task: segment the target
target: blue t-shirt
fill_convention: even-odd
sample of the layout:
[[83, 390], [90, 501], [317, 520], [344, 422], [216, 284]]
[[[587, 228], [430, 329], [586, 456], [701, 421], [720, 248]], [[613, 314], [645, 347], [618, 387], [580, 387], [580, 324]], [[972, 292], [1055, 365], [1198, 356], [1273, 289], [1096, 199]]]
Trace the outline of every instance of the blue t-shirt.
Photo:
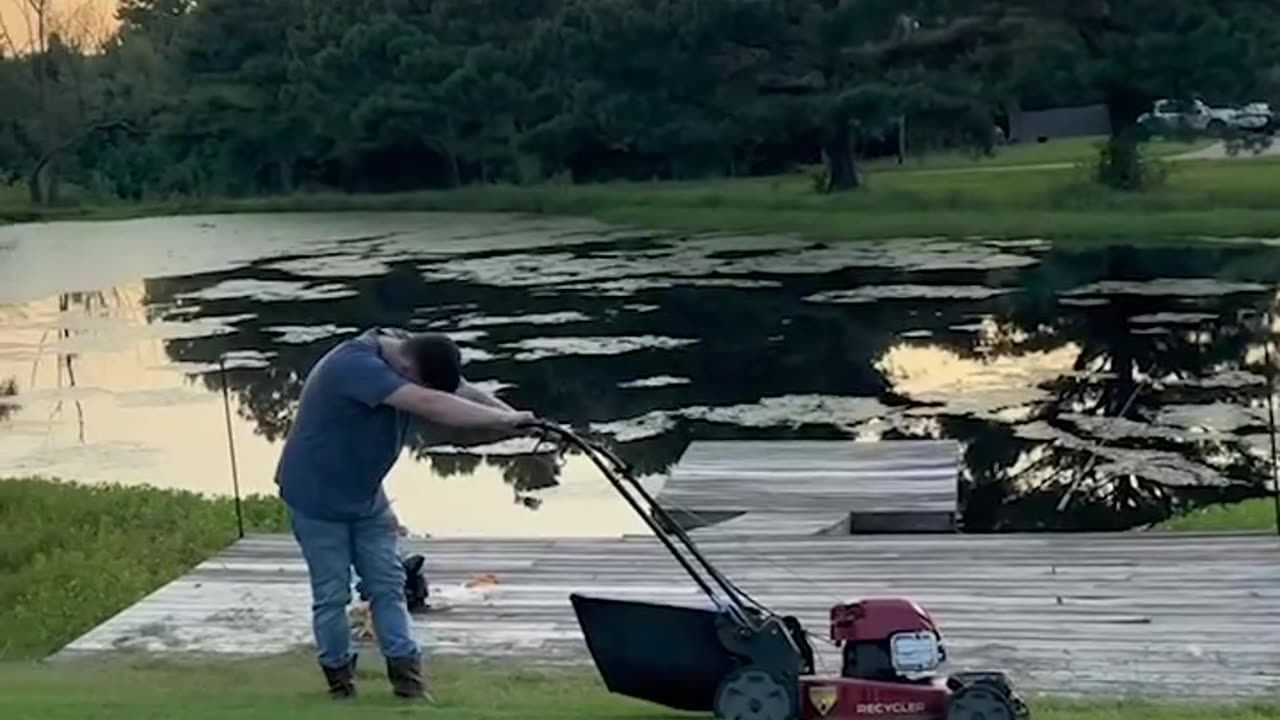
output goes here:
[[409, 432], [410, 415], [382, 403], [391, 393], [409, 381], [393, 369], [382, 357], [376, 338], [383, 331], [375, 328], [340, 343], [319, 360], [309, 373], [302, 388], [297, 414], [282, 451], [276, 475], [282, 499], [294, 510], [314, 518], [340, 521], [367, 518], [385, 511], [389, 505], [381, 483], [398, 458]]

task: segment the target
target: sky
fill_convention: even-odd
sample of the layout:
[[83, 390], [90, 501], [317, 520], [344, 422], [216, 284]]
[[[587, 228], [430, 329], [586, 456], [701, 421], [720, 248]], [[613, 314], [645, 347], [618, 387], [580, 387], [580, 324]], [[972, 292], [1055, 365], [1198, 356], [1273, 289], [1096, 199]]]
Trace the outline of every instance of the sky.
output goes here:
[[[71, 18], [91, 20], [97, 28], [105, 30], [113, 23], [113, 15], [116, 4], [115, 0], [33, 0], [36, 2], [47, 2], [54, 17], [65, 19]], [[31, 39], [26, 18], [31, 0], [0, 0], [0, 19], [8, 30], [13, 42], [23, 49], [29, 46]], [[6, 42], [0, 36], [0, 43]]]

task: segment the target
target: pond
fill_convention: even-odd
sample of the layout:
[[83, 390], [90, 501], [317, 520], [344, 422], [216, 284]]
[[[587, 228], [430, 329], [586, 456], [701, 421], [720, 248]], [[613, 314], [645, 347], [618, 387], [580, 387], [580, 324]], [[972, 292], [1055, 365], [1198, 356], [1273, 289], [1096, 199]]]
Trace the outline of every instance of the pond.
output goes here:
[[[1280, 265], [1277, 243], [1055, 245], [1048, 242], [909, 239], [825, 244], [787, 236], [683, 235], [604, 226], [593, 221], [488, 215], [343, 213], [215, 216], [0, 227], [0, 474], [53, 476], [90, 483], [143, 483], [217, 494], [231, 493], [232, 477], [222, 391], [225, 378], [241, 492], [273, 493], [273, 469], [307, 369], [335, 343], [373, 324], [446, 331], [464, 346], [468, 376], [513, 404], [609, 437], [655, 489], [692, 438], [952, 438], [960, 443], [965, 530], [1128, 528], [1162, 519], [1180, 505], [1263, 494], [1270, 472], [1266, 330]], [[524, 441], [481, 446], [424, 427], [387, 483], [400, 519], [411, 531], [436, 535], [603, 535], [644, 530], [584, 458], [569, 456], [556, 468]]]

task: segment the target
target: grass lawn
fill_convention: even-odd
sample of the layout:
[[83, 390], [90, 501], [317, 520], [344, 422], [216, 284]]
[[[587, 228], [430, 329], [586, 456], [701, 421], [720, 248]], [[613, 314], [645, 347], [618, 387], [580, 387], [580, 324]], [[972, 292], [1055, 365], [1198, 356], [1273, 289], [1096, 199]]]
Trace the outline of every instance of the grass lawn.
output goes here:
[[1110, 192], [1088, 182], [1076, 170], [1040, 169], [996, 173], [984, 171], [945, 173], [889, 172], [869, 175], [867, 188], [854, 193], [823, 195], [815, 193], [808, 178], [801, 176], [667, 183], [618, 183], [592, 186], [470, 187], [457, 191], [376, 196], [297, 196], [217, 203], [209, 207], [227, 211], [368, 208], [461, 211], [505, 211], [592, 216], [608, 222], [688, 231], [797, 233], [830, 240], [895, 237], [1033, 236], [1141, 242], [1171, 238], [1280, 236], [1280, 161], [1272, 159], [1178, 163], [1164, 188], [1132, 194]]
[[[894, 157], [876, 159], [865, 163], [866, 168], [876, 170], [925, 170], [968, 169], [982, 167], [1009, 167], [1046, 164], [1075, 163], [1095, 156], [1098, 144], [1107, 141], [1105, 136], [1055, 139], [1046, 143], [1026, 142], [1006, 145], [995, 149], [992, 155], [983, 155], [964, 150], [951, 150], [912, 155], [908, 147], [908, 156], [903, 164], [899, 165]], [[1157, 139], [1146, 144], [1147, 152], [1154, 157], [1168, 157], [1199, 150], [1214, 144], [1209, 140], [1182, 141]]]
[[608, 695], [591, 674], [580, 671], [501, 670], [488, 666], [455, 664], [429, 668], [439, 707], [430, 709], [410, 706], [392, 697], [378, 658], [362, 659], [357, 686], [361, 696], [351, 702], [335, 703], [324, 696], [323, 681], [310, 656], [299, 655], [265, 660], [189, 662], [163, 662], [156, 660], [74, 661], [68, 666], [37, 667], [31, 664], [0, 664], [0, 718], [48, 720], [92, 717], [101, 720], [154, 720], [233, 718], [237, 720], [268, 720], [344, 718], [396, 718], [425, 712], [455, 720], [565, 718], [584, 719], [679, 717], [677, 713]]
[[[266, 720], [349, 718], [375, 719], [427, 715], [458, 720], [537, 720], [541, 719], [588, 720], [682, 718], [700, 717], [608, 694], [590, 669], [538, 669], [451, 662], [429, 668], [439, 705], [433, 708], [409, 705], [392, 698], [380, 668], [373, 663], [361, 664], [358, 682], [359, 698], [338, 704], [324, 697], [321, 680], [308, 655], [245, 661], [169, 662], [142, 659], [78, 660], [62, 665], [37, 666], [29, 663], [0, 663], [0, 716], [10, 720], [67, 720], [91, 717], [97, 720], [211, 720], [215, 719]], [[1259, 720], [1278, 717], [1280, 705], [1242, 703], [1158, 704], [1143, 702], [1065, 702], [1029, 698], [1033, 720]]]
[[[176, 213], [383, 210], [506, 212], [588, 216], [615, 223], [685, 231], [764, 232], [797, 233], [820, 239], [1003, 236], [1141, 242], [1205, 238], [1280, 237], [1280, 157], [1170, 162], [1170, 177], [1164, 185], [1137, 193], [1110, 192], [1089, 181], [1083, 168], [1027, 168], [992, 173], [993, 168], [1082, 161], [1090, 157], [1092, 138], [1007, 149], [995, 159], [975, 161], [954, 155], [919, 161], [922, 172], [874, 163], [867, 168], [865, 189], [826, 196], [815, 192], [810, 178], [802, 174], [775, 177], [677, 182], [623, 182], [593, 185], [471, 186], [460, 190], [371, 195], [317, 194], [82, 206], [47, 212], [46, 218], [104, 219]], [[32, 212], [13, 190], [0, 192], [0, 221], [30, 219]], [[1174, 142], [1152, 143], [1152, 155], [1167, 155], [1197, 147]]]
[[1274, 500], [1269, 498], [1261, 498], [1228, 505], [1211, 506], [1179, 517], [1173, 518], [1157, 526], [1158, 530], [1182, 532], [1255, 532], [1275, 531], [1277, 524]]
[[15, 222], [34, 216], [28, 204], [27, 196], [23, 188], [16, 184], [9, 184], [0, 180], [0, 226], [7, 222]]

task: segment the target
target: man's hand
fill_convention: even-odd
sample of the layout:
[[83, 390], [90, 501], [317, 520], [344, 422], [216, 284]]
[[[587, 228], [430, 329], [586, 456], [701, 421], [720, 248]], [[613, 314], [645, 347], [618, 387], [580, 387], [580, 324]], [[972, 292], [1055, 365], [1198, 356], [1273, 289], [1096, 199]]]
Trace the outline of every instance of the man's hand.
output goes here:
[[538, 418], [534, 413], [526, 411], [513, 411], [506, 411], [511, 418], [510, 430], [519, 430], [528, 429], [536, 423]]

